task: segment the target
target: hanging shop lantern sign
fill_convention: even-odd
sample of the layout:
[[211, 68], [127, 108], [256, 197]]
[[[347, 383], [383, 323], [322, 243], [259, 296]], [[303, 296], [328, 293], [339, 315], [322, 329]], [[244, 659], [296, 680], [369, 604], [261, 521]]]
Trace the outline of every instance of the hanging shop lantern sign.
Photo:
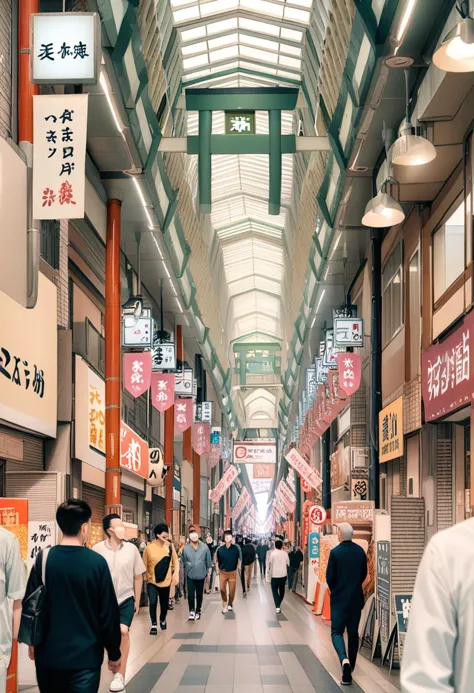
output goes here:
[[192, 428], [193, 440], [193, 447], [195, 451], [198, 455], [202, 455], [208, 453], [210, 450], [210, 425], [205, 423], [195, 423]]
[[[210, 469], [214, 468], [217, 465], [221, 458], [221, 452], [222, 448], [220, 444], [213, 444], [211, 443], [210, 447], [210, 451], [208, 457], [208, 465]], [[212, 433], [211, 436], [212, 438]]]
[[139, 397], [149, 389], [151, 383], [152, 367], [151, 352], [143, 352], [141, 353], [125, 353], [123, 359], [123, 379], [125, 389], [135, 398]]
[[334, 321], [334, 343], [337, 348], [358, 348], [363, 347], [363, 318], [336, 318]]
[[174, 404], [174, 419], [175, 417], [174, 427], [175, 435], [182, 433], [190, 427], [192, 423], [192, 400], [186, 399], [177, 399]]
[[120, 461], [121, 467], [126, 469], [142, 477], [147, 481], [149, 470], [149, 448], [148, 443], [144, 440], [122, 421], [120, 431]]
[[361, 358], [359, 354], [351, 353], [339, 353], [337, 356], [337, 361], [339, 374], [338, 383], [338, 388], [343, 391], [346, 395], [350, 396], [359, 389], [361, 380]]
[[122, 325], [122, 346], [125, 348], [130, 348], [151, 349], [152, 345], [153, 325], [153, 317], [145, 312], [136, 322], [135, 325], [127, 324], [128, 321], [123, 320]]
[[189, 368], [185, 368], [181, 371], [176, 373], [176, 382], [175, 391], [177, 396], [182, 397], [187, 397], [192, 398], [193, 394], [193, 370]]
[[326, 521], [327, 517], [327, 512], [322, 506], [318, 505], [313, 505], [309, 510], [309, 522], [315, 526], [319, 526], [323, 525]]
[[153, 371], [176, 371], [176, 348], [174, 343], [170, 342], [163, 342], [159, 339], [158, 335], [155, 331], [153, 338]]
[[322, 482], [321, 476], [320, 475], [316, 468], [310, 466], [295, 448], [292, 448], [285, 456], [287, 461], [310, 486], [315, 489], [319, 488]]
[[152, 405], [159, 411], [163, 413], [174, 404], [175, 390], [175, 374], [171, 373], [151, 373], [151, 395]]
[[357, 305], [345, 305], [345, 304], [338, 307], [333, 308], [332, 312], [333, 318], [333, 324], [336, 319], [343, 318], [357, 318]]
[[323, 364], [323, 357], [316, 357], [315, 360], [316, 382], [317, 385], [322, 385], [326, 383], [328, 379], [328, 367]]
[[212, 427], [211, 432], [210, 439], [211, 445], [220, 445], [221, 441], [221, 427]]
[[254, 135], [256, 130], [255, 127], [255, 111], [243, 112], [245, 111], [237, 111], [235, 112], [225, 111], [225, 135]]
[[194, 406], [194, 423], [212, 423], [212, 402], [196, 402]]
[[33, 96], [34, 122], [33, 168], [33, 217], [37, 220], [83, 218], [85, 211], [85, 169], [88, 98], [88, 94], [65, 94], [61, 95], [37, 95]]
[[328, 368], [337, 368], [337, 355], [341, 350], [337, 348], [334, 342], [334, 329], [327, 329], [325, 336], [325, 349], [323, 357], [323, 366], [326, 366]]
[[48, 13], [32, 14], [31, 19], [32, 40], [31, 61], [31, 83], [54, 85], [75, 84], [96, 84], [99, 78], [100, 68], [101, 46], [100, 22], [98, 13], [76, 12]]
[[159, 447], [149, 449], [149, 470], [147, 480], [147, 484], [152, 487], [156, 487], [162, 485], [164, 481], [168, 468], [164, 464], [163, 450]]
[[308, 400], [308, 407], [311, 407], [316, 397], [317, 389], [317, 382], [316, 365], [306, 369], [306, 388]]

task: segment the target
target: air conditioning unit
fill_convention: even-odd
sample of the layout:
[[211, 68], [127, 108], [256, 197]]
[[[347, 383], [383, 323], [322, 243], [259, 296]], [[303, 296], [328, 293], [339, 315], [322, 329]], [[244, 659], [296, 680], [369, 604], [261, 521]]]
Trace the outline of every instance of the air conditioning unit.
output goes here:
[[351, 446], [351, 470], [358, 468], [369, 468], [369, 447], [357, 447]]

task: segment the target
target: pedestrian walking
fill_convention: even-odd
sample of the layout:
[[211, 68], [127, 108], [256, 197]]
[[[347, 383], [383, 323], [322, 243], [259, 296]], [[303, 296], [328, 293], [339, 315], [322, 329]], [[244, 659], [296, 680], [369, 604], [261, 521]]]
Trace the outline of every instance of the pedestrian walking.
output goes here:
[[184, 565], [181, 560], [180, 561], [185, 545], [186, 547], [186, 538], [181, 534], [178, 550], [177, 552], [179, 561], [179, 592], [180, 598], [187, 598], [186, 585], [186, 577]]
[[298, 578], [298, 574], [302, 563], [304, 559], [304, 557], [300, 547], [295, 545], [289, 554], [289, 589], [296, 593], [296, 589]]
[[222, 601], [222, 613], [226, 614], [228, 610], [233, 612], [233, 606], [236, 588], [237, 571], [240, 566], [240, 553], [237, 545], [232, 543], [232, 531], [226, 530], [224, 534], [224, 545], [219, 547], [216, 553], [217, 559], [217, 571], [219, 576], [221, 597]]
[[190, 543], [184, 547], [181, 557], [181, 561], [185, 567], [187, 586], [189, 613], [189, 621], [200, 620], [201, 616], [205, 579], [211, 566], [211, 555], [207, 545], [200, 541], [198, 533], [194, 531], [189, 534]]
[[243, 570], [247, 592], [250, 588], [253, 568], [256, 557], [256, 553], [255, 548], [250, 538], [246, 538], [244, 541], [244, 544], [242, 548], [242, 554]]
[[125, 683], [126, 667], [130, 649], [130, 638], [129, 631], [135, 614], [140, 612], [140, 601], [143, 584], [144, 565], [138, 549], [133, 543], [124, 541], [126, 529], [119, 514], [107, 514], [103, 520], [103, 528], [107, 539], [93, 546], [93, 550], [105, 559], [109, 567], [120, 611], [121, 647], [121, 668], [114, 676], [109, 688], [111, 692], [125, 691]]
[[235, 540], [233, 538], [233, 542], [237, 548], [239, 552], [239, 558], [240, 564], [239, 573], [242, 590], [243, 597], [246, 598], [247, 594], [245, 583], [245, 572], [243, 564], [243, 556], [242, 552], [243, 546], [243, 542], [244, 540], [242, 535], [236, 535]]
[[177, 555], [173, 544], [170, 540], [168, 526], [162, 522], [155, 526], [153, 532], [156, 540], [148, 544], [143, 555], [143, 561], [146, 568], [146, 575], [151, 625], [150, 635], [157, 635], [157, 606], [159, 600], [160, 606], [160, 630], [166, 630], [167, 626], [166, 621], [167, 613], [169, 608], [170, 590], [172, 583], [176, 585], [179, 580], [179, 564]]
[[[109, 568], [102, 556], [86, 547], [91, 525], [91, 508], [83, 500], [71, 499], [61, 504], [57, 510], [56, 519], [63, 536], [60, 545], [52, 547], [47, 554], [42, 553], [41, 565], [45, 560], [45, 600], [43, 611], [45, 630], [43, 639], [39, 645], [29, 648], [29, 657], [35, 661], [37, 679], [40, 693], [97, 693], [100, 684], [101, 670], [105, 649], [108, 654], [108, 668], [115, 675], [121, 671], [121, 646], [120, 611]], [[31, 595], [43, 584], [42, 570], [38, 570], [38, 559], [29, 576], [24, 602], [24, 606]]]
[[260, 574], [263, 579], [265, 577], [266, 569], [266, 557], [269, 550], [268, 544], [263, 538], [258, 545], [256, 549], [256, 553], [258, 560], [260, 568]]
[[[359, 636], [358, 631], [361, 614], [364, 604], [364, 598], [362, 586], [367, 576], [367, 558], [364, 550], [360, 546], [353, 542], [353, 527], [348, 523], [341, 523], [338, 528], [339, 545], [330, 552], [327, 570], [327, 584], [330, 590], [331, 614], [331, 634], [333, 645], [340, 659], [342, 670], [342, 685], [352, 685], [352, 673], [355, 668], [359, 645]], [[344, 638], [344, 633], [347, 629], [348, 648], [346, 649]]]
[[13, 642], [17, 639], [21, 614], [21, 603], [25, 590], [25, 573], [20, 551], [20, 546], [17, 537], [10, 531], [0, 526], [0, 654], [0, 693], [5, 693], [7, 672], [10, 660]]
[[268, 565], [268, 571], [271, 581], [271, 587], [277, 615], [281, 613], [281, 607], [285, 594], [285, 589], [288, 573], [288, 568], [289, 562], [288, 553], [283, 548], [283, 542], [279, 539], [275, 541], [275, 549], [271, 552]]

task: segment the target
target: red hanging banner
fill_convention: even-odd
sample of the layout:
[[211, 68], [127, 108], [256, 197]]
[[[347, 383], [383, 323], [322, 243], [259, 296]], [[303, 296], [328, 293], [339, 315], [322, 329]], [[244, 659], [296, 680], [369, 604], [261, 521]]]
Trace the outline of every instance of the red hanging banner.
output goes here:
[[210, 448], [210, 452], [208, 458], [208, 465], [210, 469], [216, 466], [220, 460], [222, 447], [221, 444], [211, 444]]
[[135, 398], [139, 397], [149, 389], [151, 381], [152, 367], [152, 359], [151, 352], [143, 352], [139, 353], [125, 353], [123, 356], [123, 383], [126, 390]]
[[175, 373], [164, 373], [154, 372], [151, 376], [151, 397], [153, 406], [160, 412], [164, 412], [174, 404], [175, 384]]
[[193, 399], [177, 399], [174, 404], [174, 430], [175, 436], [185, 431], [191, 426], [193, 417]]
[[195, 423], [192, 428], [193, 442], [193, 447], [196, 453], [199, 455], [205, 454], [210, 452], [210, 424], [206, 423]]
[[359, 354], [346, 352], [337, 354], [337, 358], [339, 375], [339, 387], [345, 394], [350, 396], [359, 389], [361, 378], [361, 359]]

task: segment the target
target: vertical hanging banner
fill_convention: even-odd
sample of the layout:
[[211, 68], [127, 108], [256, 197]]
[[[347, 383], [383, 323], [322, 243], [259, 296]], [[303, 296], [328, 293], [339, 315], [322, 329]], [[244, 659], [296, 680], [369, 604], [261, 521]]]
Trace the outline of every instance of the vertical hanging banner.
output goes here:
[[174, 429], [175, 435], [182, 433], [188, 429], [192, 425], [193, 407], [193, 403], [191, 399], [177, 399], [174, 404]]
[[359, 354], [346, 352], [337, 354], [337, 361], [339, 373], [339, 378], [338, 387], [347, 395], [349, 396], [359, 389], [361, 378], [361, 359]]
[[33, 218], [40, 220], [51, 219], [71, 219], [84, 218], [85, 210], [85, 165], [88, 101], [88, 94], [66, 94], [62, 95], [37, 95], [33, 97], [34, 117], [33, 174]]
[[208, 463], [210, 470], [217, 465], [221, 458], [221, 444], [210, 444], [210, 450], [208, 458]]
[[135, 398], [139, 397], [149, 389], [151, 383], [152, 367], [152, 361], [151, 352], [144, 352], [140, 353], [125, 353], [123, 359], [123, 379], [125, 389]]
[[210, 452], [210, 424], [202, 423], [194, 423], [192, 429], [193, 447], [198, 455], [202, 455]]
[[288, 462], [309, 485], [314, 489], [318, 489], [322, 482], [321, 476], [320, 475], [316, 468], [310, 466], [302, 456], [298, 452], [294, 447], [285, 456], [285, 458]]
[[[239, 470], [234, 465], [230, 465], [229, 467], [215, 488], [209, 491], [209, 498], [212, 502], [217, 503], [221, 497], [230, 486], [239, 474]], [[200, 424], [197, 426], [203, 426], [206, 424]]]
[[164, 412], [174, 404], [175, 386], [175, 373], [167, 374], [154, 372], [151, 376], [151, 397], [153, 406], [160, 412]]

